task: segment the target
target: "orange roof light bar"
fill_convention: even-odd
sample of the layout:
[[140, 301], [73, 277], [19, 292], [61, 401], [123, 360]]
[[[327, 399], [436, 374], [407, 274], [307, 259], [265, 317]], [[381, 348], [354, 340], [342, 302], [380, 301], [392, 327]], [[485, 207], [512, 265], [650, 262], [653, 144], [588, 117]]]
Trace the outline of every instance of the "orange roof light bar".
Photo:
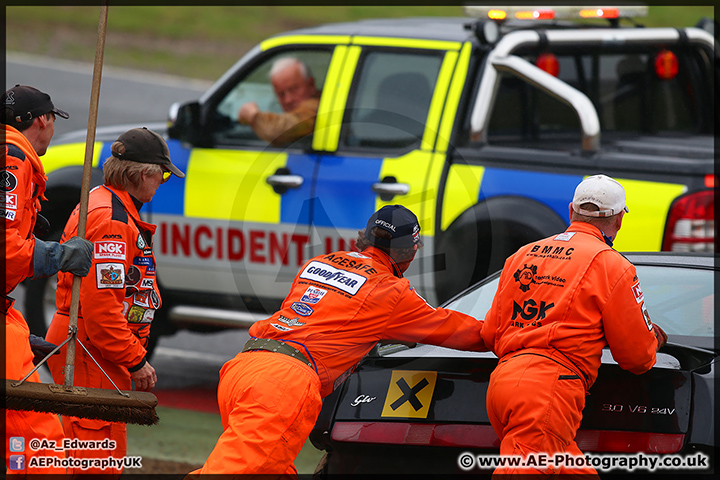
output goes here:
[[526, 19], [535, 20], [551, 19], [555, 18], [555, 14], [554, 10], [546, 9], [541, 10], [533, 10], [519, 11], [515, 12], [515, 17], [522, 20]]
[[620, 16], [619, 9], [606, 7], [607, 8], [586, 9], [582, 9], [579, 13], [580, 17], [585, 18], [619, 18]]
[[647, 17], [649, 7], [640, 5], [628, 6], [577, 6], [529, 7], [515, 6], [492, 7], [476, 5], [469, 5], [464, 7], [465, 13], [470, 16], [483, 19], [488, 18], [493, 20], [502, 21], [510, 17], [523, 20], [578, 20], [586, 18], [599, 18], [612, 19], [636, 17]]
[[504, 20], [507, 16], [507, 12], [500, 10], [492, 9], [487, 12], [487, 15], [489, 19], [498, 20]]

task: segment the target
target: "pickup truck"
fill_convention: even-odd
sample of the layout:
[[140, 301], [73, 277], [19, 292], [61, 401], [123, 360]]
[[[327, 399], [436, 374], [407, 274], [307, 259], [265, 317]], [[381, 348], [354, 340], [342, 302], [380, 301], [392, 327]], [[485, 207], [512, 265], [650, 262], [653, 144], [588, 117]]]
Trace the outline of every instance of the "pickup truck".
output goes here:
[[[639, 25], [625, 26], [625, 17], [643, 15], [643, 7], [585, 10], [575, 7], [510, 12], [503, 21], [494, 9], [477, 7], [460, 18], [376, 19], [299, 29], [271, 37], [251, 49], [198, 100], [171, 105], [168, 125], [146, 125], [165, 135], [173, 162], [186, 173], [185, 179], [171, 178], [142, 209], [145, 219], [159, 226], [153, 243], [164, 306], [153, 320], [153, 337], [185, 328], [205, 331], [233, 327], [245, 328], [280, 305], [296, 272], [309, 257], [325, 252], [354, 248], [354, 240], [373, 211], [386, 204], [403, 204], [420, 218], [424, 248], [406, 275], [431, 304], [438, 304], [502, 266], [504, 259], [525, 243], [564, 230], [569, 223], [568, 205], [576, 185], [586, 176], [602, 172], [619, 180], [626, 189], [630, 213], [614, 246], [620, 251], [714, 251], [714, 153], [715, 97], [719, 48], [705, 21], [692, 28], [644, 28]], [[236, 120], [239, 105], [254, 100], [262, 110], [281, 112], [267, 75], [274, 60], [291, 55], [307, 63], [322, 94], [313, 133], [285, 147], [272, 147]], [[57, 239], [79, 196], [84, 135], [69, 143], [55, 142], [43, 158], [49, 179], [43, 211], [55, 229], [47, 237]], [[44, 333], [43, 300], [53, 283], [29, 282], [26, 311], [34, 332]], [[112, 143], [127, 125], [117, 129], [106, 128], [96, 134], [93, 184], [102, 182], [101, 168]], [[584, 26], [580, 17], [606, 17], [609, 22]]]

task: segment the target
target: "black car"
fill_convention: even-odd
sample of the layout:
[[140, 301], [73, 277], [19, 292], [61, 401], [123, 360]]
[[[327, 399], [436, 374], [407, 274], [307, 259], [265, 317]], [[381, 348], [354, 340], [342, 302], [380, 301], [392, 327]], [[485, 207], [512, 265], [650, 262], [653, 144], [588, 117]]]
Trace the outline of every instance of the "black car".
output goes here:
[[[489, 377], [498, 362], [493, 353], [473, 353], [426, 345], [413, 347], [391, 345], [377, 348], [367, 356], [343, 385], [325, 400], [322, 412], [310, 437], [314, 445], [327, 453], [318, 467], [317, 475], [358, 473], [426, 474], [491, 473], [492, 467], [479, 468], [477, 458], [499, 453], [499, 441], [488, 420], [485, 401]], [[701, 254], [657, 253], [634, 253], [625, 255], [636, 266], [651, 318], [668, 333], [669, 342], [658, 354], [656, 366], [639, 377], [621, 369], [605, 348], [598, 378], [586, 400], [583, 421], [576, 440], [581, 450], [591, 456], [613, 458], [637, 456], [639, 452], [674, 465], [699, 474], [714, 470], [714, 381], [718, 350], [714, 331], [714, 275], [717, 271], [713, 256]], [[500, 278], [498, 272], [461, 293], [443, 306], [483, 319], [490, 306]], [[598, 472], [609, 471], [601, 465]]]

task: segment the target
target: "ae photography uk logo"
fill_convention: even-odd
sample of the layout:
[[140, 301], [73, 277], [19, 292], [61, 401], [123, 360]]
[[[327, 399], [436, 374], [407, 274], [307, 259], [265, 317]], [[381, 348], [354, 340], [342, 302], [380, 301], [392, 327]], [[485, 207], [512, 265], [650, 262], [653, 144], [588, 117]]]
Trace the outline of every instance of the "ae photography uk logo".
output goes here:
[[591, 467], [600, 472], [614, 470], [636, 471], [640, 470], [649, 471], [664, 469], [685, 469], [701, 471], [709, 468], [710, 464], [708, 456], [700, 452], [691, 455], [669, 454], [664, 455], [639, 453], [633, 454], [587, 454], [576, 456], [565, 453], [558, 453], [551, 455], [542, 453], [529, 455], [524, 458], [522, 456], [480, 455], [464, 452], [458, 458], [458, 465], [462, 470], [467, 471], [474, 469], [492, 469], [500, 467], [529, 468], [537, 469], [552, 468], [586, 468]]
[[42, 469], [47, 468], [74, 468], [84, 470], [95, 468], [103, 470], [124, 468], [128, 469], [135, 468], [142, 468], [142, 456], [131, 456], [115, 457], [111, 456], [94, 458], [76, 458], [71, 456], [31, 455], [27, 458], [25, 454], [26, 447], [32, 452], [42, 451], [63, 453], [67, 451], [86, 450], [92, 451], [97, 450], [107, 451], [115, 449], [117, 445], [116, 441], [110, 439], [96, 440], [83, 440], [71, 438], [64, 438], [60, 441], [43, 438], [34, 438], [26, 442], [25, 437], [9, 437], [8, 448], [11, 453], [8, 460], [8, 469], [14, 471], [22, 471], [28, 468]]

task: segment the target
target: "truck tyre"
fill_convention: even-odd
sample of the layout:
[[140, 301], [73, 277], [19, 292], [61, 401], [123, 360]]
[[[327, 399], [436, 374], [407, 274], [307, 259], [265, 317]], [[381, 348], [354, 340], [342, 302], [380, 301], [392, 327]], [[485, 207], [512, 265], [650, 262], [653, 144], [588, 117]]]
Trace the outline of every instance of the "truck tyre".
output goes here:
[[442, 235], [438, 243], [436, 270], [436, 285], [439, 302], [444, 302], [471, 285], [502, 268], [506, 259], [525, 244], [565, 230], [567, 226], [566, 222], [556, 213], [545, 206], [519, 197], [496, 197], [468, 209], [455, 220]]

